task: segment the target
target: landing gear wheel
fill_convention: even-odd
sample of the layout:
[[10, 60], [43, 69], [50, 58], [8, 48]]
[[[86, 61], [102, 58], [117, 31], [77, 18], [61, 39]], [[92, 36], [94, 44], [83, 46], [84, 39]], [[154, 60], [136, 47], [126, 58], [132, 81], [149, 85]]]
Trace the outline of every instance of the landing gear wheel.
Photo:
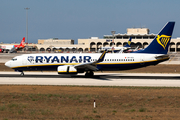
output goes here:
[[93, 77], [94, 76], [94, 72], [92, 71], [88, 71], [85, 73], [85, 77]]
[[22, 71], [20, 75], [23, 76], [24, 76], [24, 73]]

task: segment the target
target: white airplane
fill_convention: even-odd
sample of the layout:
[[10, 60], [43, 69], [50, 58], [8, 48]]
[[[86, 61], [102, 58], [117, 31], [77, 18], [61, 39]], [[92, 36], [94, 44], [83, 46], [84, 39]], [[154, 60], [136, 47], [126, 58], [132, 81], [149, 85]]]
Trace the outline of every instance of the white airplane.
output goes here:
[[125, 46], [121, 47], [103, 47], [100, 49], [99, 50], [99, 51], [103, 51], [106, 50], [111, 51], [117, 53], [118, 52], [119, 53], [123, 53], [123, 51], [131, 48], [130, 44], [131, 46], [131, 42], [132, 38], [130, 36], [130, 39], [129, 39], [127, 44]]
[[155, 65], [161, 62], [165, 61], [169, 59], [169, 55], [167, 55], [168, 49], [170, 42], [175, 23], [176, 22], [168, 22], [164, 27], [154, 39], [149, 46], [144, 49], [145, 50], [141, 50], [131, 53], [125, 53], [121, 54], [117, 53], [106, 53], [106, 51], [105, 50], [102, 54], [100, 53], [85, 53], [69, 54], [57, 53], [51, 54], [53, 53], [37, 54], [26, 54], [19, 56], [14, 57], [12, 60], [6, 62], [5, 65], [17, 71], [21, 72], [22, 77], [24, 75], [23, 71], [57, 71], [59, 75], [60, 74], [75, 74], [82, 73], [86, 72], [85, 76], [91, 77], [94, 75], [94, 71], [107, 71], [126, 70], [144, 67], [151, 65]]
[[24, 36], [20, 44], [18, 45], [3, 45], [0, 47], [2, 51], [5, 51], [6, 53], [10, 52], [11, 53], [15, 52], [20, 49], [23, 49], [25, 46], [25, 38]]

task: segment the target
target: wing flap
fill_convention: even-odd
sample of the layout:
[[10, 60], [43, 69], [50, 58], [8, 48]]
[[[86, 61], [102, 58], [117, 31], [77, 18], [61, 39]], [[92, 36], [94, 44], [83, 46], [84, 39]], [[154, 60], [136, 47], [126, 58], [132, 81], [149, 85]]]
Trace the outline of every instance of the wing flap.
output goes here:
[[14, 46], [10, 51], [10, 53], [12, 53], [16, 51], [16, 48]]

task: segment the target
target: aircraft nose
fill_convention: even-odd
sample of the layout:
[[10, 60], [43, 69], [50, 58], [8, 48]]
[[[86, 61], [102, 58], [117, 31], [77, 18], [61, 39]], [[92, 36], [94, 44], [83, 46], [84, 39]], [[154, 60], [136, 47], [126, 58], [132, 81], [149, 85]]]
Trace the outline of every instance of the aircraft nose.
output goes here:
[[10, 67], [10, 61], [7, 61], [5, 64], [5, 66]]

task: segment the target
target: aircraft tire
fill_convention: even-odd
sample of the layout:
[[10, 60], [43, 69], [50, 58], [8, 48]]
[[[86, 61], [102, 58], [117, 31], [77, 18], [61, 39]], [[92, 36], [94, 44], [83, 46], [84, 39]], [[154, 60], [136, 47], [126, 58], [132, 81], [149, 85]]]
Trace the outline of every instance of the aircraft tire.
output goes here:
[[85, 77], [89, 77], [89, 78], [94, 76], [94, 72], [92, 71], [88, 71], [85, 73]]

